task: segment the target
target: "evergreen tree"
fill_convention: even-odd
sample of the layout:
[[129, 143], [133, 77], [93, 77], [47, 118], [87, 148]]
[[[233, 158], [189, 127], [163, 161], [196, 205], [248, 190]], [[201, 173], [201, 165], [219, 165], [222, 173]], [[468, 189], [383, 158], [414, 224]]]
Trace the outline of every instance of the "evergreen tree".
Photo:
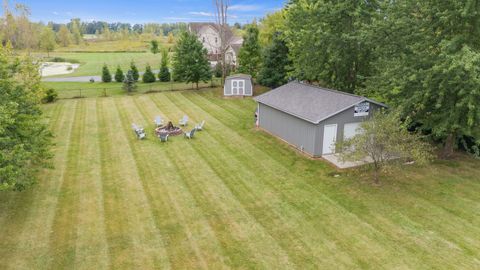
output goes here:
[[207, 51], [203, 46], [203, 45], [194, 34], [185, 31], [181, 35], [175, 47], [175, 54], [173, 59], [174, 81], [183, 81], [189, 83], [195, 83], [198, 90], [200, 81], [208, 82], [211, 78], [211, 70], [207, 55]]
[[159, 45], [157, 40], [151, 40], [150, 45], [150, 49], [153, 54], [157, 54], [159, 51]]
[[131, 70], [128, 70], [123, 82], [123, 89], [129, 93], [133, 92], [136, 88], [136, 82], [133, 75], [135, 73]]
[[260, 71], [258, 80], [260, 84], [270, 87], [274, 88], [282, 85], [287, 82], [287, 74], [289, 65], [291, 64], [288, 57], [288, 48], [285, 42], [279, 34], [275, 34], [273, 38], [271, 45], [267, 47], [264, 53], [262, 67]]
[[115, 81], [119, 83], [123, 82], [124, 80], [124, 74], [120, 66], [118, 66], [115, 74]]
[[144, 73], [142, 77], [142, 81], [145, 83], [152, 83], [156, 81], [156, 79], [155, 75], [152, 71], [150, 65], [147, 64], [145, 73]]
[[261, 49], [259, 43], [259, 31], [255, 22], [247, 27], [246, 33], [244, 36], [244, 42], [242, 47], [239, 53], [239, 66], [238, 70], [239, 72], [248, 74], [255, 78], [256, 78], [258, 73], [261, 62]]
[[112, 77], [107, 65], [105, 63], [102, 69], [102, 82], [107, 83], [108, 83], [112, 81]]
[[169, 62], [168, 55], [168, 51], [165, 49], [163, 49], [161, 53], [162, 58], [161, 59], [161, 63], [160, 70], [158, 76], [160, 81], [163, 82], [169, 82], [171, 79], [170, 70], [169, 72], [168, 63]]
[[222, 73], [223, 71], [221, 61], [217, 61], [217, 62], [214, 69], [214, 75], [216, 78], [220, 78], [222, 77]]
[[130, 67], [131, 72], [132, 70], [133, 79], [136, 81], [138, 81], [140, 76], [139, 73], [138, 69], [133, 61], [132, 60]]

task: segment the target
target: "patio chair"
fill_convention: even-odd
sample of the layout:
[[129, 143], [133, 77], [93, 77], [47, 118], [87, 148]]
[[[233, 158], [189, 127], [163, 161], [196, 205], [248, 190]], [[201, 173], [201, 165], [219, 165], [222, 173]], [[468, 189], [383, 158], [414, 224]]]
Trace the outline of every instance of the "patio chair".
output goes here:
[[158, 127], [163, 126], [163, 120], [161, 116], [157, 116], [154, 121], [157, 128]]
[[137, 139], [141, 140], [145, 138], [146, 138], [146, 134], [143, 128], [144, 127], [141, 127], [133, 123], [132, 125], [132, 129], [133, 129], [137, 137]]
[[185, 132], [184, 137], [188, 139], [193, 139], [196, 129], [195, 128], [193, 129], [189, 132]]
[[182, 119], [179, 120], [179, 125], [182, 126], [187, 126], [188, 124], [188, 120], [189, 120], [187, 115], [184, 115]]
[[202, 131], [205, 124], [205, 120], [203, 120], [203, 121], [195, 126], [195, 129], [199, 131]]
[[168, 140], [169, 134], [160, 134], [159, 137], [162, 143], [163, 142], [167, 142]]

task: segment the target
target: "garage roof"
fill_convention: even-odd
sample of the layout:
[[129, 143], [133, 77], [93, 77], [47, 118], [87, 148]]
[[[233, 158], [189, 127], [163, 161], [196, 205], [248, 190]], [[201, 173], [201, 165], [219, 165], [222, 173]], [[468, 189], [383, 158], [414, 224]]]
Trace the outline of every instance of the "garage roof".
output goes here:
[[387, 106], [364, 97], [346, 93], [330, 89], [315, 86], [299, 82], [291, 82], [287, 84], [254, 98], [256, 101], [307, 121], [316, 124], [353, 106], [362, 102], [367, 101], [385, 107]]

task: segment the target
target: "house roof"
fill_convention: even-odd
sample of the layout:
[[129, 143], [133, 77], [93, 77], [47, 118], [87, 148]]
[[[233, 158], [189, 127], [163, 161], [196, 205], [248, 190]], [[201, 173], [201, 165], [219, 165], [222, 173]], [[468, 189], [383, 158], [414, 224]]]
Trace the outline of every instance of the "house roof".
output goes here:
[[240, 74], [240, 73], [238, 74], [234, 74], [227, 77], [225, 78], [228, 79], [237, 78], [241, 78], [249, 80], [253, 79], [252, 78], [252, 76], [250, 75], [244, 74]]
[[380, 106], [386, 107], [386, 105], [377, 102], [364, 97], [346, 93], [330, 89], [315, 86], [298, 82], [291, 82], [287, 84], [254, 98], [256, 101], [307, 121], [316, 124], [353, 106], [362, 102], [367, 101], [374, 103]]
[[[217, 31], [218, 32], [220, 32], [220, 27], [218, 24], [211, 22], [191, 22], [193, 23], [189, 23], [189, 30], [197, 34], [201, 31], [202, 28], [206, 27], [210, 27]], [[231, 41], [234, 37], [234, 34], [230, 28], [231, 27], [225, 26], [225, 37], [228, 42], [226, 43], [230, 43], [230, 39]]]

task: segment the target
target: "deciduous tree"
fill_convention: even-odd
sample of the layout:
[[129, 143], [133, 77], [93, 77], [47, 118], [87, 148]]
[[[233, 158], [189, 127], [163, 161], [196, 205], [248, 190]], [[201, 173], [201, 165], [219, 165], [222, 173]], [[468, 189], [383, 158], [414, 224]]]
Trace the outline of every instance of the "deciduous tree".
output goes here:
[[340, 157], [345, 161], [360, 161], [366, 159], [373, 161], [372, 167], [374, 172], [374, 179], [377, 184], [379, 183], [380, 173], [389, 170], [395, 166], [399, 166], [407, 162], [414, 162], [421, 165], [429, 162], [433, 158], [432, 151], [432, 147], [417, 133], [410, 133], [407, 128], [407, 123], [401, 121], [399, 113], [395, 112], [390, 114], [384, 111], [376, 111], [372, 119], [361, 123], [359, 134], [338, 144], [337, 147], [340, 151]]
[[56, 45], [55, 34], [53, 30], [49, 27], [44, 27], [40, 36], [40, 48], [41, 48], [47, 52], [47, 56], [49, 57], [49, 53], [54, 50]]
[[39, 168], [47, 162], [50, 157], [51, 135], [41, 118], [42, 112], [39, 106], [42, 90], [37, 66], [33, 65], [33, 60], [28, 58], [20, 59], [14, 57], [12, 53], [0, 47], [0, 142], [0, 190], [22, 190], [34, 183], [36, 179], [35, 174]]

